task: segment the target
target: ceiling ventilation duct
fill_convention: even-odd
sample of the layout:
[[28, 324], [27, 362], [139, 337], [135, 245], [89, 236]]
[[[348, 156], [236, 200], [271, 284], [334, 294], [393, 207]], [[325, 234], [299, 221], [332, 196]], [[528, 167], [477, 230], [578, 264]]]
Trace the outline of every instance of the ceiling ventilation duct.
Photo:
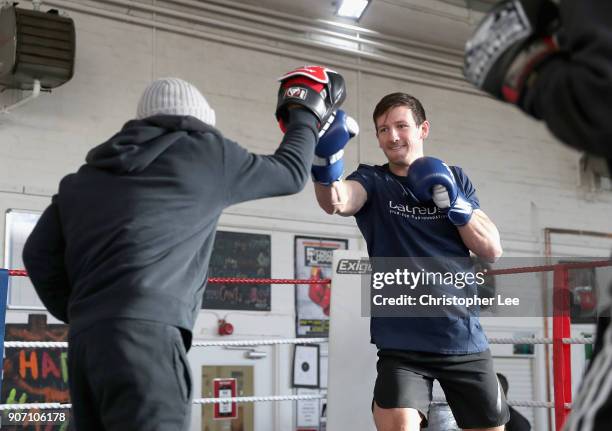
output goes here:
[[74, 21], [70, 18], [58, 15], [57, 11], [53, 10], [46, 12], [16, 8], [14, 5], [0, 9], [0, 86], [12, 89], [31, 90], [35, 88], [35, 81], [39, 81], [41, 89], [50, 89], [60, 86], [72, 78], [74, 71], [75, 45], [75, 32]]

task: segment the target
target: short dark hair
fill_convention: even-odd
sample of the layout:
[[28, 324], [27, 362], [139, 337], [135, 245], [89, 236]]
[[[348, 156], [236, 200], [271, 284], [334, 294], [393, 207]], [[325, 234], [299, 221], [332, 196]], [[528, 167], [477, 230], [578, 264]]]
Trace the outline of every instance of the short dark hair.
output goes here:
[[385, 96], [379, 101], [374, 110], [373, 117], [375, 128], [377, 127], [376, 122], [377, 119], [389, 110], [398, 106], [406, 106], [411, 110], [413, 117], [417, 126], [421, 125], [426, 119], [425, 111], [420, 101], [416, 98], [406, 93], [396, 92], [397, 93], [392, 93]]
[[505, 375], [501, 374], [502, 373], [498, 373], [496, 374], [503, 391], [506, 396], [509, 388], [509, 386], [508, 381]]

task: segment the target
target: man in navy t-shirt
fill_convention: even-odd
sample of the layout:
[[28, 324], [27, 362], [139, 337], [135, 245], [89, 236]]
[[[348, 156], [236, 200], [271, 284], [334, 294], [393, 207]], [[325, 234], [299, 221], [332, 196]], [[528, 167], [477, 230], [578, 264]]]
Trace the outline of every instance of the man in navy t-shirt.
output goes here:
[[[343, 169], [343, 147], [354, 134], [350, 120], [341, 113], [316, 148], [315, 164], [312, 170], [318, 204], [328, 213], [354, 217], [366, 241], [370, 259], [408, 257], [469, 259], [470, 252], [488, 261], [494, 261], [502, 255], [499, 233], [495, 225], [482, 210], [473, 185], [463, 170], [423, 154], [423, 145], [430, 128], [422, 104], [415, 98], [405, 93], [392, 93], [382, 98], [375, 108], [373, 115], [378, 143], [389, 162], [381, 166], [361, 165], [344, 180], [340, 180]], [[377, 431], [417, 430], [426, 425], [433, 381], [438, 379], [459, 426], [467, 430], [502, 431], [509, 417], [508, 407], [495, 374], [486, 338], [476, 315], [470, 312], [460, 316], [410, 317], [394, 317], [376, 316], [371, 318], [371, 336], [378, 349], [377, 377], [372, 405]]]

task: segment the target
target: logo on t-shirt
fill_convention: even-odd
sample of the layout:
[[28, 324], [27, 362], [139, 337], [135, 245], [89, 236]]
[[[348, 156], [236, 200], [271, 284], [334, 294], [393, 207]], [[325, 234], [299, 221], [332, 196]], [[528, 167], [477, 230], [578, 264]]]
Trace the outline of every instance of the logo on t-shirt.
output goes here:
[[439, 208], [435, 206], [412, 206], [407, 203], [403, 204], [395, 203], [389, 199], [389, 210], [390, 214], [397, 215], [415, 220], [436, 220], [445, 218], [445, 216]]

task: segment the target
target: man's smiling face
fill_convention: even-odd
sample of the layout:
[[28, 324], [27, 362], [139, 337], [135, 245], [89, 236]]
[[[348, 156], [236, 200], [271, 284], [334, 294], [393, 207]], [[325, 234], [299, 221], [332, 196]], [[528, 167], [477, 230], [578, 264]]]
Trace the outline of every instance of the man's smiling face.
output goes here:
[[427, 137], [429, 129], [429, 123], [426, 121], [419, 125], [416, 124], [414, 117], [410, 108], [401, 105], [392, 108], [376, 119], [376, 131], [379, 145], [385, 154], [391, 167], [402, 168], [406, 168], [416, 159], [423, 156], [423, 141]]

